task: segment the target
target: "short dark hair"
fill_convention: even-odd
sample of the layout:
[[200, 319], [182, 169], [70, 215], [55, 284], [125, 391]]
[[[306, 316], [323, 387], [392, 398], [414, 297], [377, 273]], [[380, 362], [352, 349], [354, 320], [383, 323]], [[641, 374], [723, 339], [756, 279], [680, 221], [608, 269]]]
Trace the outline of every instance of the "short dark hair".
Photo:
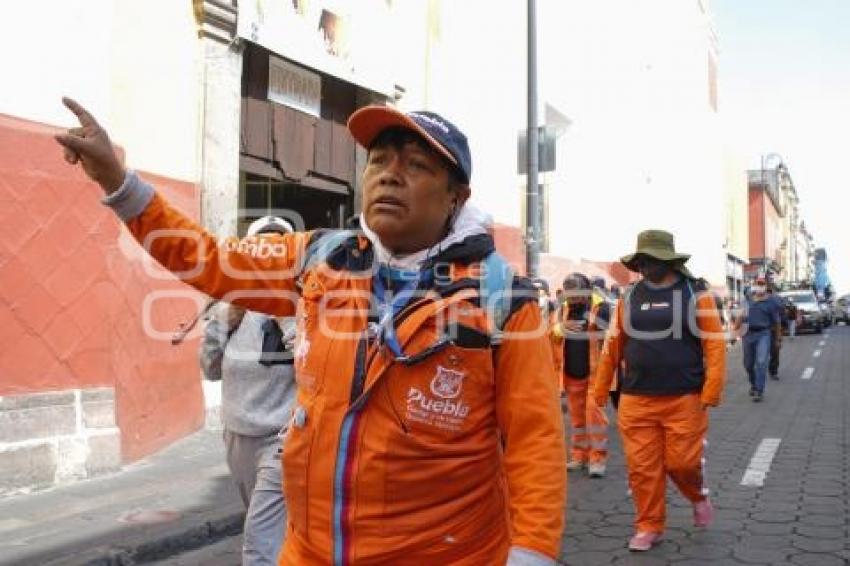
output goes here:
[[562, 287], [566, 290], [587, 290], [591, 289], [591, 283], [587, 276], [581, 273], [575, 272], [570, 274], [564, 279]]

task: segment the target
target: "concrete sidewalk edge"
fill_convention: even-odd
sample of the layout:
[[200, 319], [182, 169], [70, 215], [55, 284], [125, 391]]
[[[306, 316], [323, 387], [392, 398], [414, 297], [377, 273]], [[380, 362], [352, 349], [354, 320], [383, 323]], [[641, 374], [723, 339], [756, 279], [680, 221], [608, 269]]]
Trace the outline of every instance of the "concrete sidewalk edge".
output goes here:
[[121, 544], [109, 544], [93, 548], [77, 555], [71, 560], [64, 558], [44, 562], [45, 566], [68, 566], [73, 565], [100, 566], [129, 566], [148, 563], [165, 559], [212, 544], [224, 538], [237, 535], [242, 532], [245, 514], [240, 511], [209, 519], [198, 525], [187, 525], [176, 533], [172, 528], [162, 528], [160, 533], [145, 532], [134, 534], [131, 540]]

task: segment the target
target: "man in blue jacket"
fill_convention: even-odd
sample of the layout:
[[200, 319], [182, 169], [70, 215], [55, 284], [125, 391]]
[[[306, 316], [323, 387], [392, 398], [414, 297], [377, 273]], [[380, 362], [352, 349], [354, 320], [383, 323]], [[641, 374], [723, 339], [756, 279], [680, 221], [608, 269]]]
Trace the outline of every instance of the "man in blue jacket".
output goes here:
[[750, 384], [750, 392], [753, 402], [759, 402], [763, 400], [771, 347], [771, 338], [780, 323], [779, 315], [773, 302], [768, 297], [766, 281], [762, 278], [758, 278], [752, 288], [743, 313], [735, 322], [736, 330], [743, 327], [744, 331], [743, 338], [744, 365], [748, 375]]

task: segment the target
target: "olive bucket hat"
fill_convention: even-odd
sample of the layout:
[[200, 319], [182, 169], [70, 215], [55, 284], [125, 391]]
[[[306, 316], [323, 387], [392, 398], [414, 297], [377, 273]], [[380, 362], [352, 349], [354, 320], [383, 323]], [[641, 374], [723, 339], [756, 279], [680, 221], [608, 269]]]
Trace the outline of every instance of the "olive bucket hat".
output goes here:
[[690, 258], [690, 254], [677, 253], [675, 249], [674, 237], [671, 233], [661, 230], [646, 230], [638, 234], [636, 252], [622, 257], [620, 261], [631, 271], [638, 271], [637, 260], [640, 256], [648, 256], [670, 264], [677, 271], [688, 277], [693, 277], [684, 265]]

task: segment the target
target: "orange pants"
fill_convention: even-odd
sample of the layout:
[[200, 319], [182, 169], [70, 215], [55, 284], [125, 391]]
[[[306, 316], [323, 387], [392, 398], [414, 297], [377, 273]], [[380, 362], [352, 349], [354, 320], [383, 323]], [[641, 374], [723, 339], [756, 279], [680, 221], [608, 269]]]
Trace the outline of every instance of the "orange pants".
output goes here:
[[666, 511], [665, 493], [668, 474], [683, 495], [694, 504], [707, 498], [708, 492], [704, 485], [703, 470], [703, 453], [708, 424], [707, 412], [701, 408], [699, 394], [668, 396], [653, 396], [622, 394], [620, 401], [618, 420], [628, 471], [628, 478], [636, 511], [636, 531], [663, 532], [665, 527]]
[[577, 379], [564, 375], [564, 385], [567, 395], [568, 408], [571, 425], [570, 460], [597, 464], [606, 462], [607, 458], [608, 428], [608, 419], [603, 409], [597, 406], [592, 396], [592, 376], [586, 379]]

